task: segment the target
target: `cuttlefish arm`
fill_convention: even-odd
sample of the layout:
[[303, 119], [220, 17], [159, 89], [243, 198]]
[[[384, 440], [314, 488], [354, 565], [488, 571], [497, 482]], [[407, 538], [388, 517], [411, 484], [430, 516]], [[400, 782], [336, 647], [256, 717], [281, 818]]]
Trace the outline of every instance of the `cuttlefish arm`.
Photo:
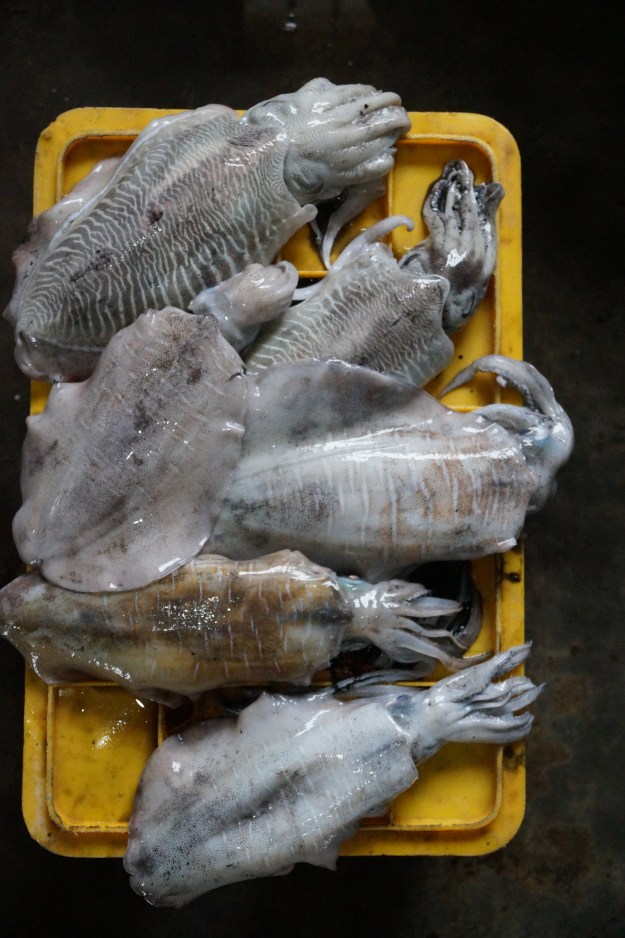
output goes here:
[[402, 267], [423, 274], [437, 274], [449, 280], [450, 290], [444, 307], [443, 324], [448, 335], [455, 332], [471, 318], [484, 296], [496, 264], [498, 243], [495, 216], [504, 194], [502, 186], [495, 182], [474, 186], [472, 172], [464, 161], [455, 160], [447, 163], [440, 178], [432, 186], [423, 205], [423, 217], [429, 231], [428, 238], [405, 254], [400, 263]]
[[319, 229], [317, 219], [310, 224], [316, 234], [323, 263], [327, 270], [332, 267], [331, 254], [334, 243], [340, 231], [364, 209], [374, 201], [386, 193], [386, 182], [377, 179], [370, 182], [365, 182], [347, 189], [329, 218], [323, 234]]
[[290, 128], [291, 142], [285, 161], [285, 182], [300, 203], [337, 201], [323, 233], [319, 232], [314, 218], [310, 223], [318, 237], [322, 262], [329, 269], [331, 249], [339, 232], [367, 206], [386, 191], [385, 178], [394, 165], [396, 139], [411, 125], [397, 95], [378, 91], [367, 85], [337, 86], [322, 77], [306, 83], [296, 94], [282, 95], [257, 105], [246, 113], [244, 120], [250, 123], [272, 121], [280, 128]]
[[256, 105], [248, 110], [242, 120], [249, 126], [271, 127], [288, 138], [289, 145], [284, 164], [284, 178], [289, 190], [301, 205], [332, 199], [340, 195], [346, 188], [375, 182], [387, 175], [393, 165], [397, 138], [411, 125], [398, 95], [361, 84], [336, 85], [324, 78], [316, 78], [303, 85], [297, 92], [280, 95]]

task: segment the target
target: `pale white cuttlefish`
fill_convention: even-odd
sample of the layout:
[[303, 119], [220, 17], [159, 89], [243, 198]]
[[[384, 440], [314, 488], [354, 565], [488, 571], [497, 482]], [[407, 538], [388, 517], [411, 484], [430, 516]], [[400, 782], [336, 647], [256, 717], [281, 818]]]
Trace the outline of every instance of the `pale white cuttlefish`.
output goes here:
[[17, 272], [15, 291], [5, 314], [16, 330], [16, 360], [28, 376], [55, 381], [82, 380], [92, 371], [101, 352], [114, 333], [149, 309], [175, 305], [183, 308], [205, 287], [231, 276], [251, 262], [268, 264], [293, 233], [316, 216], [316, 205], [349, 190], [347, 217], [357, 212], [378, 190], [370, 186], [383, 180], [393, 164], [395, 143], [410, 122], [398, 96], [363, 84], [337, 85], [319, 77], [291, 94], [283, 94], [252, 107], [242, 118], [232, 109], [217, 104], [154, 121], [140, 135], [123, 158], [100, 165], [78, 189], [31, 223], [30, 240], [14, 253]]
[[304, 697], [263, 694], [237, 717], [205, 721], [167, 738], [150, 758], [141, 776], [129, 825], [129, 840], [124, 862], [133, 889], [153, 905], [180, 907], [214, 888], [255, 878], [286, 873], [298, 862], [334, 869], [341, 843], [355, 833], [362, 817], [382, 812], [389, 802], [417, 780], [417, 766], [450, 741], [508, 744], [525, 737], [532, 727], [532, 714], [523, 711], [542, 690], [524, 676], [502, 677], [525, 660], [528, 645], [518, 646], [434, 684], [429, 690], [390, 685], [388, 681], [407, 677], [393, 672], [374, 676], [375, 684], [353, 683], [351, 700], [337, 700], [331, 688]]
[[218, 518], [204, 549], [240, 558], [250, 558], [282, 547], [298, 548], [311, 559], [341, 573], [355, 573], [371, 580], [403, 575], [406, 570], [430, 561], [465, 560], [507, 550], [515, 545], [529, 512], [537, 511], [554, 491], [557, 472], [569, 457], [573, 443], [572, 424], [546, 380], [531, 364], [496, 355], [484, 356], [458, 375], [448, 390], [469, 380], [477, 371], [490, 372], [520, 392], [526, 405], [493, 404], [465, 413], [449, 409], [425, 391], [397, 378], [338, 361], [288, 363], [263, 370], [256, 377], [257, 390], [250, 398], [241, 453]]
[[241, 449], [248, 387], [240, 358], [222, 336], [213, 317], [197, 317], [171, 309], [148, 313], [115, 335], [100, 358], [94, 374], [86, 381], [54, 384], [43, 413], [29, 417], [22, 455], [21, 485], [24, 502], [13, 521], [14, 540], [25, 562], [41, 569], [50, 581], [66, 587], [93, 591], [137, 588], [181, 567], [198, 553], [211, 531]]

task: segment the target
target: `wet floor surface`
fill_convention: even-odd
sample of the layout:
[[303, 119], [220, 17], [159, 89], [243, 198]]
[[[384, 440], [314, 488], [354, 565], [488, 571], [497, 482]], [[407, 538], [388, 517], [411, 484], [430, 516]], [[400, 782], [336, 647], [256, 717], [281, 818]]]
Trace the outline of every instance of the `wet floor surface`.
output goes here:
[[[521, 830], [507, 848], [479, 858], [341, 858], [337, 873], [302, 866], [286, 877], [238, 885], [205, 896], [180, 912], [152, 909], [131, 893], [120, 860], [87, 861], [55, 857], [30, 839], [20, 815], [23, 661], [6, 642], [0, 645], [2, 695], [0, 779], [6, 934], [41, 934], [55, 927], [70, 935], [230, 936], [379, 934], [433, 938], [472, 935], [616, 936], [625, 934], [623, 704], [623, 472], [625, 437], [623, 370], [622, 181], [614, 146], [623, 116], [609, 92], [620, 69], [611, 23], [587, 3], [576, 9], [558, 2], [539, 15], [520, 7], [488, 14], [467, 4], [405, 4], [392, 0], [313, 0], [301, 5], [273, 2], [151, 3], [149, 16], [117, 0], [95, 5], [10, 0], [5, 6], [0, 84], [4, 131], [1, 141], [0, 293], [6, 303], [12, 291], [11, 251], [23, 237], [30, 217], [33, 157], [39, 132], [62, 111], [81, 106], [195, 107], [213, 100], [243, 108], [321, 74], [336, 82], [362, 81], [399, 92], [408, 110], [481, 112], [503, 123], [516, 138], [522, 157], [524, 336], [525, 357], [549, 377], [578, 434], [573, 458], [561, 474], [558, 495], [526, 525], [526, 634], [535, 643], [527, 672], [548, 687], [536, 706], [536, 723], [528, 744], [527, 809]], [[0, 331], [0, 421], [0, 575], [4, 584], [22, 570], [11, 539], [11, 520], [20, 503], [18, 472], [30, 387], [13, 363], [12, 334], [7, 323]]]

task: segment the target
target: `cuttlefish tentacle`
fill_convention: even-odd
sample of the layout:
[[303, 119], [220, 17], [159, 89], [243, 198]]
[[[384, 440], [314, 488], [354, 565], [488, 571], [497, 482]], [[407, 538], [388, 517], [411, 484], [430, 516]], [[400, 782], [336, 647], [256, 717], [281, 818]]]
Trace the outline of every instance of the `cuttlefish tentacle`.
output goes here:
[[[478, 655], [469, 658], [460, 658], [457, 652], [466, 650], [460, 642], [456, 643], [454, 632], [448, 628], [435, 628], [425, 624], [429, 618], [455, 617], [461, 608], [457, 602], [432, 597], [420, 585], [397, 580], [387, 581], [374, 585], [358, 579], [340, 577], [339, 583], [345, 596], [349, 599], [355, 611], [353, 624], [348, 631], [346, 639], [353, 633], [355, 647], [365, 634], [393, 660], [402, 663], [415, 662], [415, 655], [424, 656], [427, 661], [436, 660], [452, 671], [460, 670], [488, 656]], [[457, 647], [455, 655], [445, 649], [444, 644]], [[420, 626], [418, 619], [422, 620], [424, 624]]]
[[365, 252], [366, 247], [380, 240], [397, 228], [403, 226], [410, 230], [414, 227], [414, 221], [407, 216], [401, 215], [395, 215], [382, 220], [364, 230], [350, 242], [332, 264], [328, 265], [328, 272], [325, 278], [307, 287], [298, 288], [294, 293], [293, 298], [297, 302], [313, 298], [326, 284], [327, 278], [354, 261], [359, 256]]
[[316, 231], [318, 241], [320, 245], [320, 252], [323, 263], [327, 270], [332, 266], [331, 254], [334, 243], [340, 231], [366, 207], [386, 193], [386, 182], [382, 180], [372, 180], [350, 187], [330, 217], [323, 233], [318, 230], [317, 220], [310, 225]]

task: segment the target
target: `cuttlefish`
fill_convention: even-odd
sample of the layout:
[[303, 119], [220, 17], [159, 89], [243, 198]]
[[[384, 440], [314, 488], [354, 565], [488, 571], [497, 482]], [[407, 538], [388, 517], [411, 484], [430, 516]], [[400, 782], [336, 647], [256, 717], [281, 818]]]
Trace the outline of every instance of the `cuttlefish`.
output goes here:
[[337, 577], [332, 571], [313, 563], [297, 551], [282, 551], [251, 561], [235, 562], [224, 557], [202, 555], [169, 575], [137, 591], [82, 593], [52, 585], [36, 571], [20, 576], [0, 591], [0, 633], [20, 651], [38, 676], [52, 685], [93, 678], [115, 682], [136, 695], [173, 706], [215, 688], [272, 683], [306, 684], [342, 652], [352, 652], [373, 644], [388, 660], [412, 665], [412, 677], [428, 675], [438, 660], [453, 672], [477, 660], [461, 657], [480, 631], [479, 607], [469, 593], [467, 616], [462, 603], [434, 596], [420, 583], [394, 580], [371, 584], [355, 577]]
[[16, 286], [5, 316], [15, 328], [17, 362], [28, 376], [54, 381], [82, 380], [89, 375], [111, 336], [149, 309], [173, 305], [184, 308], [202, 289], [230, 277], [250, 263], [268, 264], [291, 235], [317, 215], [316, 205], [348, 192], [349, 212], [341, 211], [342, 223], [362, 208], [393, 165], [396, 141], [410, 123], [398, 96], [363, 84], [337, 85], [318, 77], [291, 94], [283, 94], [251, 107], [243, 117], [229, 107], [213, 105], [152, 121], [121, 159], [106, 160], [54, 207], [33, 220], [27, 242], [15, 251]]
[[522, 675], [493, 682], [523, 662], [530, 647], [519, 645], [440, 681], [426, 690], [387, 683], [406, 675], [383, 674], [352, 683], [350, 700], [336, 699], [336, 691], [346, 692], [345, 686], [296, 697], [264, 693], [237, 717], [205, 721], [169, 738], [152, 754], [141, 776], [129, 825], [129, 839], [124, 861], [132, 889], [153, 905], [180, 907], [216, 887], [260, 877], [288, 873], [298, 861], [334, 869], [341, 843], [355, 833], [362, 817], [382, 812], [391, 800], [412, 785], [418, 777], [417, 767], [448, 742], [510, 743], [525, 737], [532, 727], [532, 714], [523, 711], [542, 690]]

